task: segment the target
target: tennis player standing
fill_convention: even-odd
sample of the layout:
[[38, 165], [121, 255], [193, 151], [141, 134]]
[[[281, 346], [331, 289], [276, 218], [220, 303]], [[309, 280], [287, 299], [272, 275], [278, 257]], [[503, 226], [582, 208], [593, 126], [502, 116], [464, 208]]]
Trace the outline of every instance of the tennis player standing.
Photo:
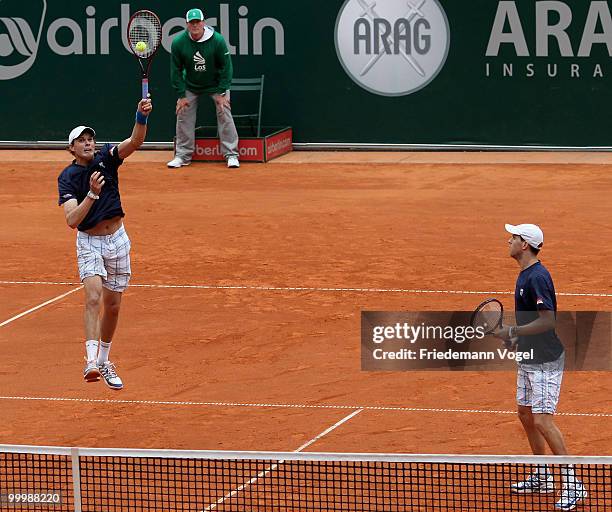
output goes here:
[[[99, 381], [100, 375], [111, 389], [119, 390], [123, 388], [123, 384], [109, 358], [112, 340], [117, 325], [121, 303], [122, 293], [127, 287], [131, 275], [130, 256], [131, 243], [123, 225], [124, 212], [121, 205], [118, 170], [123, 161], [141, 146], [145, 139], [148, 117], [152, 109], [151, 99], [143, 99], [138, 104], [135, 123], [131, 136], [116, 146], [106, 144], [99, 151], [95, 151], [95, 130], [86, 126], [78, 126], [71, 131], [68, 138], [69, 150], [74, 156], [73, 162], [63, 170], [58, 179], [59, 205], [63, 205], [67, 224], [72, 228], [78, 228], [76, 244], [79, 274], [85, 290], [85, 310], [84, 315], [86, 362], [84, 372], [85, 382]], [[103, 312], [100, 318], [103, 303]]]
[[[506, 341], [518, 337], [518, 352], [528, 352], [533, 350], [534, 358], [528, 362], [518, 363], [517, 386], [518, 414], [534, 455], [544, 455], [547, 443], [554, 455], [566, 455], [567, 451], [563, 436], [553, 419], [559, 398], [564, 366], [564, 349], [555, 331], [557, 305], [554, 285], [550, 274], [537, 257], [543, 243], [543, 232], [538, 226], [531, 224], [511, 225], [506, 223], [505, 228], [512, 236], [508, 241], [510, 256], [516, 260], [521, 270], [516, 282], [515, 295], [516, 326], [504, 326], [495, 333]], [[565, 465], [561, 467], [562, 477], [562, 490], [556, 508], [562, 510], [573, 510], [588, 492], [575, 475], [573, 466]], [[553, 477], [546, 465], [540, 465], [526, 480], [511, 484], [511, 493], [545, 493], [554, 492]]]

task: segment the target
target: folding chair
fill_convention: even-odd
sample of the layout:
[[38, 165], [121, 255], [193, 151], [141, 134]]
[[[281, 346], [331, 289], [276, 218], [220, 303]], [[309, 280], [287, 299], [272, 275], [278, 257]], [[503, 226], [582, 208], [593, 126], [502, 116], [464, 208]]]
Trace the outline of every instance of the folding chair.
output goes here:
[[[263, 95], [264, 83], [264, 74], [260, 77], [254, 78], [235, 78], [232, 80], [231, 89], [232, 119], [247, 119], [254, 135], [260, 138], [261, 128], [261, 119]], [[239, 107], [243, 104], [248, 104], [249, 108], [256, 102], [254, 101], [241, 101], [243, 96], [234, 92], [259, 92], [257, 98], [252, 97], [251, 100], [256, 100], [257, 113], [235, 113], [235, 108]], [[198, 126], [195, 128], [196, 136], [199, 133], [203, 134], [212, 128], [209, 126]], [[254, 121], [257, 121], [256, 128]], [[235, 101], [237, 95], [239, 99]], [[218, 137], [218, 127], [216, 133]], [[238, 123], [235, 124], [238, 128]]]
[[[259, 137], [261, 132], [261, 125], [262, 105], [264, 85], [264, 74], [260, 77], [254, 78], [233, 78], [231, 87], [232, 101], [232, 116], [234, 120], [239, 119], [248, 119], [252, 131]], [[234, 92], [258, 92], [257, 112], [253, 113], [234, 113]], [[255, 131], [254, 120], [257, 122]]]

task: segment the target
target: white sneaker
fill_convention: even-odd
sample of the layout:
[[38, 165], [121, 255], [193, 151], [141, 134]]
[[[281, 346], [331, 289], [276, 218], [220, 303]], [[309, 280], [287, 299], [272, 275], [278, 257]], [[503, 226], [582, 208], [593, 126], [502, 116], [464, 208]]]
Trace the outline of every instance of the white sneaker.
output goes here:
[[84, 372], [84, 380], [87, 382], [97, 382], [100, 378], [100, 373], [99, 369], [95, 360], [91, 361], [86, 361]]
[[543, 478], [534, 473], [529, 476], [526, 480], [511, 484], [510, 489], [512, 493], [520, 494], [535, 493], [547, 493], [554, 492], [554, 481], [552, 476], [548, 474]]
[[577, 482], [575, 486], [572, 487], [568, 486], [564, 486], [560, 494], [560, 498], [555, 505], [555, 508], [566, 511], [575, 509], [580, 501], [586, 498], [588, 494], [583, 484]]
[[179, 168], [183, 166], [188, 166], [192, 162], [187, 162], [183, 161], [180, 157], [176, 157], [167, 163], [167, 167], [172, 168]]
[[115, 390], [119, 390], [123, 388], [122, 380], [118, 376], [114, 364], [108, 361], [99, 366], [100, 372], [104, 380], [108, 387]]
[[229, 156], [227, 159], [227, 167], [230, 168], [239, 168], [240, 166], [239, 161], [237, 156]]

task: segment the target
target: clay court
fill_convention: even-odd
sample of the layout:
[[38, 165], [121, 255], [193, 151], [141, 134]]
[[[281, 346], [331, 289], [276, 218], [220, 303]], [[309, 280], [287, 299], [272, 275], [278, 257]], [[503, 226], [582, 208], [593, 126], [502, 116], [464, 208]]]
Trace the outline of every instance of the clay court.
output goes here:
[[[510, 309], [517, 264], [508, 257], [504, 223], [537, 222], [543, 226], [547, 242], [541, 257], [554, 276], [560, 309], [609, 311], [612, 306], [611, 227], [612, 158], [606, 153], [331, 153], [296, 152], [266, 164], [244, 164], [239, 171], [229, 171], [220, 164], [195, 164], [177, 171], [165, 168], [169, 152], [141, 151], [121, 167], [125, 224], [132, 241], [133, 278], [124, 300], [112, 354], [126, 387], [120, 392], [82, 381], [82, 293], [76, 270], [74, 236], [57, 204], [56, 177], [71, 157], [63, 151], [0, 151], [2, 247], [0, 319], [0, 401], [5, 421], [0, 428], [0, 443], [72, 446], [189, 449], [478, 454], [527, 454], [530, 449], [514, 412], [514, 372], [363, 372], [360, 368], [360, 311], [472, 310], [486, 296], [499, 296]], [[558, 421], [573, 455], [612, 455], [610, 389], [612, 378], [607, 372], [567, 372], [564, 378]]]

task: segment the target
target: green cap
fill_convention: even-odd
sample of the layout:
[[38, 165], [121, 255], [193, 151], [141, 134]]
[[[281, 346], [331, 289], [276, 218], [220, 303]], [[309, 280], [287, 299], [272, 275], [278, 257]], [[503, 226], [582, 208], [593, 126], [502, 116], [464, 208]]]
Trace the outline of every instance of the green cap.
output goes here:
[[186, 15], [186, 21], [189, 22], [195, 20], [203, 21], [204, 19], [204, 15], [201, 9], [195, 8], [189, 10]]

